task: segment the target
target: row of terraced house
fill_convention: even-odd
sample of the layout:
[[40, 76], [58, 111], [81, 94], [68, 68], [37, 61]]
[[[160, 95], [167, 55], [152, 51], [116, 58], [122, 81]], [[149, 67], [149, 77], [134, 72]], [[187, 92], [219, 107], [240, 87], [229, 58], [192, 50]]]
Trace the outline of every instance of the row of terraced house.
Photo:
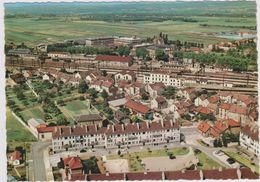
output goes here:
[[82, 149], [99, 147], [108, 148], [124, 147], [133, 146], [156, 145], [163, 143], [176, 142], [180, 142], [180, 130], [179, 125], [175, 123], [171, 120], [169, 121], [153, 122], [154, 123], [146, 122], [126, 124], [122, 124], [110, 125], [106, 127], [99, 127], [96, 125], [80, 125], [72, 127], [56, 128], [52, 136], [52, 144], [54, 153], [59, 152], [71, 150], [80, 150]]

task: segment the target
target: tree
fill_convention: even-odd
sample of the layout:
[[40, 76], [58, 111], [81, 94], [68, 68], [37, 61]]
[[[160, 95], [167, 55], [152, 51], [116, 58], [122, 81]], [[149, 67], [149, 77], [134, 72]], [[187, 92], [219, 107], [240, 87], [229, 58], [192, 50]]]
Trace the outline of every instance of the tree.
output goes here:
[[148, 51], [144, 48], [137, 48], [136, 51], [136, 55], [138, 58], [142, 58], [143, 59], [147, 58], [148, 54]]
[[167, 86], [165, 90], [163, 91], [162, 95], [168, 99], [174, 98], [176, 93], [176, 88], [172, 86]]
[[125, 115], [129, 115], [130, 114], [130, 110], [127, 108], [122, 108], [119, 110], [125, 114]]
[[84, 80], [81, 80], [79, 84], [78, 91], [80, 93], [86, 93], [86, 92], [88, 88], [88, 86]]
[[127, 56], [130, 54], [130, 48], [127, 46], [119, 46], [117, 49], [118, 54], [121, 56], [124, 56], [122, 55]]
[[102, 76], [106, 77], [107, 75], [107, 71], [106, 70], [102, 70], [101, 72]]
[[101, 96], [105, 99], [107, 99], [108, 95], [109, 94], [105, 91], [107, 90], [103, 90], [101, 93]]
[[60, 125], [67, 125], [68, 123], [68, 122], [64, 115], [61, 114], [57, 116], [57, 124]]
[[141, 120], [136, 116], [134, 116], [130, 119], [135, 123], [139, 123]]
[[142, 99], [144, 100], [148, 100], [149, 98], [149, 96], [148, 95], [144, 93], [143, 95], [142, 93]]
[[155, 55], [156, 59], [166, 61], [168, 61], [168, 55], [163, 51], [165, 50], [160, 49], [156, 49], [155, 51]]

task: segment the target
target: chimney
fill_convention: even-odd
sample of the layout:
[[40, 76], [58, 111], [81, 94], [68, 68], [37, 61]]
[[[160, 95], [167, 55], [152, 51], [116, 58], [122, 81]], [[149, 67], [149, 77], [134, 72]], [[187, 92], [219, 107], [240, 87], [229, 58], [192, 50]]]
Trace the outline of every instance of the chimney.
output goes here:
[[112, 132], [116, 131], [115, 130], [114, 125], [111, 125], [112, 129]]
[[139, 131], [140, 127], [139, 123], [137, 123], [137, 124], [137, 128]]
[[68, 180], [71, 180], [71, 173], [69, 171], [68, 176]]
[[242, 176], [241, 171], [238, 167], [237, 169], [237, 173], [238, 179], [241, 179]]
[[107, 170], [106, 172], [106, 176], [109, 176], [109, 172]]
[[148, 130], [150, 128], [149, 125], [150, 124], [146, 121], [145, 120]]
[[172, 128], [173, 126], [173, 121], [174, 120], [170, 119], [170, 124]]
[[163, 120], [158, 121], [161, 123], [162, 129], [164, 127], [164, 123]]
[[222, 167], [219, 167], [219, 172], [222, 172]]
[[185, 173], [185, 168], [180, 171], [183, 173]]
[[54, 127], [54, 131], [56, 134], [57, 130], [57, 127]]
[[144, 169], [144, 174], [147, 175], [147, 171], [145, 170]]
[[97, 129], [97, 124], [94, 125], [95, 127], [96, 132], [98, 128]]
[[89, 170], [89, 174], [91, 174], [91, 170]]
[[163, 170], [162, 172], [162, 179], [164, 182], [165, 178], [165, 174]]
[[200, 180], [204, 180], [202, 179], [204, 178], [202, 170], [199, 171], [200, 179]]

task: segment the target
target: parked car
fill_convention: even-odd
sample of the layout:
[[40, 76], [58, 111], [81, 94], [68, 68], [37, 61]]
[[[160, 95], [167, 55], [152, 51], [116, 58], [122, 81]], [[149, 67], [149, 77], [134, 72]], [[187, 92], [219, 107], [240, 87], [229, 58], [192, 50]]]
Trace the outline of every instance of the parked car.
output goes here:
[[230, 164], [234, 164], [235, 162], [235, 160], [231, 158], [228, 158], [226, 161]]

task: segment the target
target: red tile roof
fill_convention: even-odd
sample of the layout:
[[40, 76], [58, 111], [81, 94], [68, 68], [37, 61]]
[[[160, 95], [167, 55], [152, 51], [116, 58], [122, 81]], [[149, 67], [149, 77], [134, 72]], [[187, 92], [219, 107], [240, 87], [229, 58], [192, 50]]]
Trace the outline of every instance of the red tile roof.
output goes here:
[[139, 113], [146, 114], [148, 113], [150, 109], [146, 106], [138, 102], [131, 100], [129, 100], [129, 101], [125, 103], [125, 107], [126, 107], [134, 111]]
[[199, 113], [206, 114], [206, 115], [209, 114], [213, 113], [214, 111], [211, 110], [206, 107], [200, 106], [198, 106], [198, 107], [194, 109], [194, 111]]
[[10, 156], [11, 160], [14, 160], [12, 161], [17, 160], [22, 160], [22, 155], [20, 151], [15, 151], [11, 153]]
[[55, 128], [62, 128], [67, 127], [65, 125], [61, 125], [59, 126], [50, 126], [37, 128], [38, 133], [44, 133], [51, 132], [55, 131]]
[[218, 138], [220, 134], [215, 128], [212, 128], [210, 132], [210, 135], [215, 138]]
[[80, 173], [74, 173], [76, 174], [71, 174], [71, 178], [70, 179], [66, 178], [65, 181], [85, 181], [86, 180], [86, 176], [84, 174]]
[[231, 106], [231, 104], [225, 103], [221, 103], [219, 106], [219, 108], [227, 110], [229, 110]]
[[96, 57], [95, 60], [102, 61], [108, 61], [123, 62], [131, 62], [132, 60], [132, 58], [130, 57], [112, 56], [110, 55], [100, 55]]
[[112, 173], [108, 174], [90, 174], [87, 176], [88, 180], [99, 181], [111, 181], [122, 180], [120, 181], [124, 180], [124, 173]]
[[108, 81], [106, 81], [102, 83], [102, 86], [110, 88], [111, 86], [112, 88], [113, 83]]
[[218, 170], [214, 170], [215, 169], [211, 170], [203, 170], [203, 173], [204, 179], [221, 179], [225, 180], [232, 179], [238, 179], [237, 170], [238, 169], [223, 169], [222, 171]]
[[239, 122], [232, 119], [228, 119], [227, 122], [228, 126], [233, 127], [240, 127], [240, 123]]
[[126, 180], [136, 181], [147, 180], [162, 180], [162, 172], [149, 172], [145, 173], [139, 172], [135, 172], [131, 173], [126, 173]]
[[81, 161], [79, 157], [70, 157], [63, 159], [65, 167], [66, 166], [67, 166], [72, 170], [81, 169], [83, 167]]
[[219, 96], [215, 95], [213, 96], [212, 96], [209, 98], [208, 99], [209, 103], [215, 103], [219, 101], [220, 100]]
[[229, 112], [240, 114], [245, 115], [247, 114], [247, 108], [245, 107], [243, 107], [235, 105], [231, 105], [230, 110], [229, 108]]
[[198, 170], [188, 170], [184, 171], [169, 171], [165, 172], [165, 179], [168, 180], [198, 180], [202, 179], [200, 177], [200, 171]]
[[205, 133], [212, 127], [207, 123], [209, 122], [201, 122], [198, 126], [198, 128], [201, 132]]
[[240, 169], [241, 173], [241, 179], [259, 179], [259, 176], [252, 172], [251, 169], [247, 168], [242, 168]]

